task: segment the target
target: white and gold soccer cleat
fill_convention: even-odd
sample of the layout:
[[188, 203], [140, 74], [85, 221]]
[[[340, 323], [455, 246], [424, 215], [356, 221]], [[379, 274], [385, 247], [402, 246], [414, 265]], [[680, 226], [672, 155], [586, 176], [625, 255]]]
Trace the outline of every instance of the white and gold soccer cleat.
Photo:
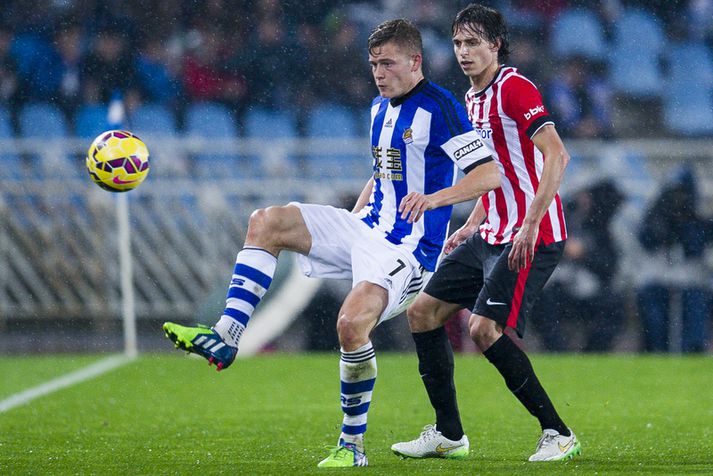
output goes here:
[[456, 441], [446, 438], [437, 430], [435, 425], [427, 425], [417, 439], [411, 441], [396, 443], [391, 448], [395, 454], [404, 458], [433, 458], [462, 459], [467, 457], [469, 453], [469, 442], [467, 436], [463, 435], [461, 439]]
[[570, 459], [581, 454], [581, 446], [574, 433], [570, 430], [570, 436], [564, 436], [552, 429], [545, 429], [537, 444], [535, 453], [529, 457], [529, 461], [533, 462], [546, 461], [558, 461]]

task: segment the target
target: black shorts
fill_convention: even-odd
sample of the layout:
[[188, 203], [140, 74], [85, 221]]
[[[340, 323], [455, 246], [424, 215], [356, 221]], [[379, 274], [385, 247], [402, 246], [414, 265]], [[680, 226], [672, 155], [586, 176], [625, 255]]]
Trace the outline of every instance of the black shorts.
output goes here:
[[525, 329], [525, 319], [562, 256], [565, 242], [561, 241], [547, 245], [541, 244], [536, 248], [533, 262], [529, 267], [518, 272], [511, 271], [508, 267], [508, 256], [513, 244], [499, 245], [492, 245], [483, 240], [479, 233], [476, 233], [443, 259], [424, 290], [429, 295], [446, 302], [458, 304], [476, 314], [492, 319], [502, 326], [514, 328], [519, 336], [523, 337]]

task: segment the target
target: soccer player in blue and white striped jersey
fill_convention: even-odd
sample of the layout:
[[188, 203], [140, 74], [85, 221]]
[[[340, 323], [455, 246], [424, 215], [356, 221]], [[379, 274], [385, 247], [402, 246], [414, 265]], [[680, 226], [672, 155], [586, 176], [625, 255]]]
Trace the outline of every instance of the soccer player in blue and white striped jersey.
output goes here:
[[[339, 312], [337, 328], [341, 350], [340, 369], [341, 391], [340, 400], [344, 415], [338, 444], [318, 467], [367, 466], [364, 441], [368, 411], [377, 374], [376, 357], [369, 335], [376, 325], [401, 313], [424, 285], [434, 270], [446, 237], [453, 204], [477, 198], [500, 185], [500, 174], [480, 136], [474, 131], [465, 111], [451, 93], [425, 79], [422, 72], [422, 45], [420, 32], [406, 19], [383, 22], [371, 34], [368, 41], [369, 62], [380, 95], [372, 102], [370, 131], [373, 172], [352, 211], [321, 205], [297, 203], [257, 210], [251, 215], [244, 247], [238, 254], [222, 317], [212, 328], [179, 326], [173, 323], [164, 324], [165, 333], [178, 347], [201, 355], [222, 369], [233, 363], [241, 336], [254, 310], [270, 285], [281, 250], [297, 251], [302, 271], [308, 276], [352, 280], [353, 286]], [[466, 175], [456, 183], [457, 167]]]

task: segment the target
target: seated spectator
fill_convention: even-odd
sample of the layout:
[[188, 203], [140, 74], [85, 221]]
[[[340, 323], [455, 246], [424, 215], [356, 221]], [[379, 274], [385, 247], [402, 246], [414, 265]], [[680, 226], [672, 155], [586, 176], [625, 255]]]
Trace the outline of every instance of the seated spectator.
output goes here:
[[143, 99], [148, 102], [159, 103], [175, 103], [181, 96], [180, 72], [180, 66], [170, 55], [162, 39], [158, 37], [149, 37], [142, 42], [135, 60], [137, 80]]
[[612, 132], [612, 124], [610, 113], [612, 108], [611, 95], [605, 80], [601, 78], [596, 74], [592, 65], [583, 58], [574, 57], [563, 61], [548, 87], [549, 107], [556, 120], [558, 129], [563, 136], [581, 138], [603, 138], [610, 137]]
[[[638, 233], [638, 238], [646, 253], [639, 270], [642, 281], [637, 291], [639, 315], [643, 329], [644, 350], [648, 352], [666, 352], [678, 348], [679, 342], [671, 342], [672, 319], [680, 323], [680, 350], [685, 353], [704, 351], [708, 340], [708, 327], [711, 314], [711, 293], [709, 276], [703, 258], [706, 245], [710, 242], [713, 234], [713, 224], [709, 218], [703, 218], [698, 211], [699, 202], [696, 179], [692, 168], [685, 166], [679, 169], [673, 178], [653, 201], [645, 214]], [[680, 307], [672, 305], [674, 297], [680, 298]], [[672, 317], [674, 312], [680, 313], [677, 318]]]
[[[247, 81], [241, 71], [228, 64], [234, 49], [240, 49], [240, 45], [226, 43], [224, 34], [215, 26], [199, 25], [188, 34], [189, 39], [188, 52], [185, 58], [183, 69], [183, 85], [187, 98], [194, 101], [212, 101], [221, 102], [233, 107], [237, 107], [246, 99], [248, 92]], [[239, 38], [233, 35], [233, 42]]]
[[[254, 106], [277, 109], [290, 109], [294, 103], [296, 90], [307, 75], [307, 66], [303, 60], [308, 54], [296, 43], [288, 40], [288, 32], [282, 17], [269, 17], [261, 20], [251, 35], [249, 66], [247, 70], [251, 102]], [[322, 74], [331, 74], [324, 71]]]
[[82, 62], [81, 68], [84, 100], [89, 103], [108, 103], [113, 94], [117, 90], [123, 92], [125, 99], [128, 100], [138, 95], [137, 81], [128, 36], [129, 32], [121, 26], [111, 22], [104, 27], [100, 29], [94, 42], [93, 49]]
[[13, 109], [17, 106], [19, 99], [19, 83], [17, 62], [11, 53], [11, 46], [14, 35], [12, 28], [4, 22], [0, 22], [0, 106], [6, 107]]
[[[533, 311], [533, 322], [543, 342], [544, 348], [549, 351], [567, 351], [582, 350], [586, 352], [604, 352], [612, 349], [614, 338], [621, 329], [624, 318], [622, 296], [614, 282], [619, 258], [619, 251], [610, 228], [611, 221], [623, 200], [623, 196], [614, 182], [604, 179], [576, 193], [574, 197], [566, 206], [568, 236], [563, 257]], [[583, 340], [580, 348], [574, 348], [572, 344]]]
[[[541, 88], [545, 87], [545, 79], [548, 73], [546, 69], [547, 63], [541, 61], [542, 56], [547, 54], [541, 45], [538, 45], [531, 35], [521, 34], [514, 34], [511, 38], [511, 51], [508, 63], [515, 67], [532, 81], [536, 87]], [[560, 124], [558, 123], [556, 128], [560, 129]]]
[[49, 101], [53, 102], [61, 108], [68, 118], [72, 118], [81, 101], [80, 67], [84, 54], [84, 30], [80, 24], [73, 21], [67, 21], [59, 24], [54, 32], [50, 49], [47, 55], [37, 59], [33, 64], [30, 78], [28, 95], [30, 100]]
[[[690, 40], [706, 42], [709, 46], [713, 46], [713, 1], [709, 0], [688, 1], [687, 13], [684, 17], [688, 27], [689, 36]], [[681, 19], [677, 14], [674, 18]]]
[[[359, 41], [357, 25], [345, 19], [336, 19], [327, 27], [326, 34], [329, 40], [326, 44], [326, 51], [315, 56], [315, 61], [312, 67], [313, 71], [322, 72], [338, 71], [340, 74], [316, 74], [315, 88], [323, 99], [331, 102], [340, 103], [352, 108], [357, 114], [367, 106], [376, 93], [368, 66], [365, 61], [359, 61], [354, 58], [361, 58], [363, 47]], [[343, 79], [349, 77], [349, 82]]]

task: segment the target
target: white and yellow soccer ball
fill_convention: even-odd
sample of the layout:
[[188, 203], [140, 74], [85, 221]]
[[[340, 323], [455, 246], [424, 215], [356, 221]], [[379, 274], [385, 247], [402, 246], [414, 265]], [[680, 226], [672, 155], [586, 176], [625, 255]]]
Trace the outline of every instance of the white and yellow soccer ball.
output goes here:
[[103, 189], [113, 192], [124, 192], [134, 189], [145, 180], [150, 170], [148, 149], [142, 140], [130, 132], [121, 130], [111, 130], [102, 133], [91, 144], [86, 159], [86, 167], [92, 180]]

